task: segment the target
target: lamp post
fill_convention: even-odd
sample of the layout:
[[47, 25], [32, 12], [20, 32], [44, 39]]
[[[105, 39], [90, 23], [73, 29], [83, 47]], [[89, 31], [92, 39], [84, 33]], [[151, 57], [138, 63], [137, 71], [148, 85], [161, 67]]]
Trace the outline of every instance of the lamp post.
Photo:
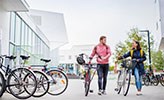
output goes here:
[[148, 47], [149, 59], [149, 69], [152, 73], [153, 71], [152, 72], [151, 61], [151, 54], [150, 41], [150, 34], [149, 30], [139, 30], [139, 32], [146, 32], [147, 33], [148, 41]]

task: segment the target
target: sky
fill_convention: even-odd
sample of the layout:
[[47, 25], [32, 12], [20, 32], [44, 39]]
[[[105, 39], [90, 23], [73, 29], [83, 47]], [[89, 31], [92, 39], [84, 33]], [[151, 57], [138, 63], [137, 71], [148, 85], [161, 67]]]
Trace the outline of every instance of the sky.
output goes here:
[[64, 49], [69, 49], [73, 45], [97, 44], [99, 42], [99, 38], [102, 34], [103, 35], [107, 36], [107, 43], [111, 48], [113, 52], [115, 48], [115, 45], [121, 41], [124, 41], [127, 37], [127, 33], [133, 28], [146, 29], [150, 30], [150, 32], [154, 33], [156, 28], [156, 11], [155, 0], [26, 0], [29, 4], [31, 9], [35, 9], [40, 10], [56, 12], [65, 14], [64, 15], [64, 16], [66, 27], [69, 43], [63, 47], [61, 48]]

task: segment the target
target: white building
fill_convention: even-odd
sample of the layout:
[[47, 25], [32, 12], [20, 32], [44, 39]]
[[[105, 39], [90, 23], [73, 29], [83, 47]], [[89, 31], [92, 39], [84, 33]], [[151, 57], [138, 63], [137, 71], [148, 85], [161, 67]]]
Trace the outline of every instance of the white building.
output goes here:
[[[59, 51], [60, 59], [59, 61], [60, 65], [64, 67], [68, 73], [78, 74], [81, 69], [82, 69], [77, 63], [76, 59], [79, 54], [84, 53], [89, 57], [91, 53], [93, 48], [94, 48], [95, 45], [75, 45], [73, 46], [72, 47], [72, 48], [68, 50], [61, 50]], [[96, 63], [96, 59], [93, 59], [92, 63]], [[87, 58], [86, 61], [87, 63]]]
[[46, 11], [34, 10], [30, 10], [30, 15], [31, 15], [33, 20], [46, 36], [48, 38], [50, 46], [50, 58], [52, 59], [51, 64], [51, 65], [56, 66], [59, 64], [59, 47], [63, 46], [64, 44], [68, 43], [68, 38], [66, 33], [66, 29], [64, 19], [64, 15], [60, 13], [50, 12]]
[[157, 33], [155, 34], [156, 38], [156, 44], [158, 45], [159, 49], [164, 50], [164, 0], [155, 0], [155, 4], [157, 9], [156, 8], [157, 14], [157, 16], [156, 21], [157, 19], [156, 25], [156, 29]]
[[27, 4], [26, 0], [0, 0], [0, 56], [1, 54], [12, 55], [18, 55], [16, 56], [23, 55], [29, 55], [31, 56], [29, 62], [29, 64], [40, 64], [40, 58], [48, 58], [53, 57], [52, 61], [55, 61], [50, 64], [54, 65], [56, 65], [59, 63], [54, 59], [58, 58], [57, 54], [58, 52], [58, 48], [68, 42], [66, 31], [65, 27], [63, 14], [51, 12], [42, 11], [32, 10], [29, 9], [29, 5]]

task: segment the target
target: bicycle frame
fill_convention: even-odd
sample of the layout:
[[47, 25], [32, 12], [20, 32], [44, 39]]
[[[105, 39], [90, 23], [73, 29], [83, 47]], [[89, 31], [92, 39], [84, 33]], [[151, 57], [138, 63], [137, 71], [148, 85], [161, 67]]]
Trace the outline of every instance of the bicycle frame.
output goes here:
[[92, 75], [90, 79], [89, 78], [90, 83], [94, 77], [95, 74], [98, 68], [94, 67], [93, 68], [91, 64], [88, 64], [84, 65], [84, 66], [87, 73], [88, 74], [92, 73], [91, 72], [90, 73], [91, 69], [95, 69], [95, 70]]
[[[1, 61], [0, 68], [3, 73], [3, 74], [5, 77], [6, 80], [7, 78], [7, 76], [11, 73], [12, 69], [10, 68], [9, 62], [7, 66], [7, 67], [3, 65], [4, 58], [2, 57], [0, 57]], [[12, 60], [8, 61], [10, 62]]]
[[[118, 95], [121, 91], [122, 86], [123, 88], [123, 92], [124, 96], [126, 96], [129, 90], [131, 77], [132, 69], [134, 65], [135, 64], [137, 63], [132, 63], [137, 61], [135, 59], [129, 60], [131, 59], [123, 59], [123, 61], [121, 65], [122, 67], [120, 71], [119, 71], [117, 83], [117, 88], [114, 90], [118, 91]], [[127, 86], [126, 88], [126, 83], [127, 85]], [[128, 76], [128, 80], [127, 78]], [[127, 83], [125, 82], [129, 82]]]
[[[47, 68], [48, 64], [46, 63], [44, 65], [31, 65], [31, 67], [43, 67], [43, 68], [41, 68], [41, 70], [42, 72], [46, 73], [52, 70]], [[56, 80], [54, 78], [52, 78], [52, 76], [49, 76], [49, 75], [45, 74], [49, 78], [49, 82], [53, 81], [52, 82], [56, 82]], [[58, 69], [62, 71], [61, 69]], [[50, 75], [51, 73], [49, 73]], [[31, 68], [30, 69], [31, 69]], [[51, 77], [51, 78], [50, 78]]]

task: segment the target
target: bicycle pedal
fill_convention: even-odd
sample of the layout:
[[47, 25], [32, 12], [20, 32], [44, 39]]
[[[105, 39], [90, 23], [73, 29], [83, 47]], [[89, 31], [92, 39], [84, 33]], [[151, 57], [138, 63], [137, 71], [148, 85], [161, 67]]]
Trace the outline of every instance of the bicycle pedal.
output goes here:
[[90, 93], [93, 93], [93, 90], [90, 90]]
[[118, 90], [118, 88], [115, 88], [116, 93]]

